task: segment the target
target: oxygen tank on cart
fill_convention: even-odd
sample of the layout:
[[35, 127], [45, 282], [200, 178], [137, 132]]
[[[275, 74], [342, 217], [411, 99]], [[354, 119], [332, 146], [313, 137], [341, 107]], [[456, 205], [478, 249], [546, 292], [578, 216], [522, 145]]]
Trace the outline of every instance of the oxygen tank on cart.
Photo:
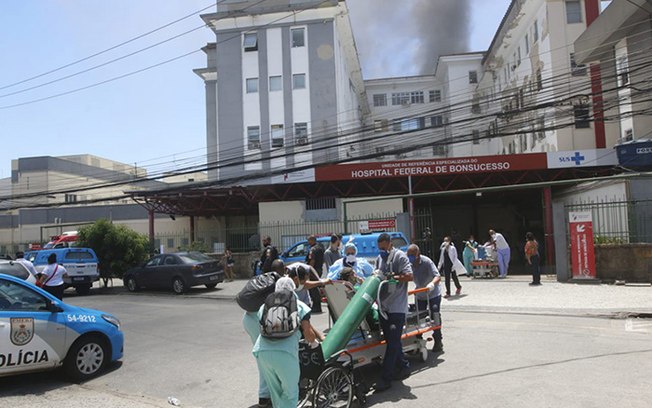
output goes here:
[[324, 358], [326, 361], [335, 353], [344, 349], [354, 333], [365, 318], [376, 298], [381, 281], [380, 277], [373, 275], [366, 279], [349, 303], [342, 314], [337, 320], [328, 333], [321, 346]]

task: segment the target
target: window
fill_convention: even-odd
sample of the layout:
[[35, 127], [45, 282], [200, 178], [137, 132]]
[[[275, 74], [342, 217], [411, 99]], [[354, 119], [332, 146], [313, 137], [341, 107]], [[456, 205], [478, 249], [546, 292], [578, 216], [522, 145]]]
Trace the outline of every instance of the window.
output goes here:
[[629, 72], [628, 61], [627, 56], [623, 56], [616, 61], [616, 66], [618, 86], [624, 86], [629, 84]]
[[282, 76], [271, 76], [269, 79], [269, 88], [270, 92], [275, 91], [281, 91], [283, 86], [282, 83]]
[[533, 43], [536, 43], [538, 40], [538, 20], [535, 20], [533, 25], [532, 27], [532, 31]]
[[393, 131], [408, 131], [421, 129], [425, 127], [425, 118], [421, 117], [421, 118], [397, 119], [393, 120]]
[[433, 155], [438, 156], [446, 156], [447, 152], [447, 150], [446, 146], [443, 142], [434, 146], [433, 147]]
[[[260, 131], [260, 126], [248, 126], [247, 129], [247, 135], [248, 149], [253, 150], [261, 148]], [[167, 245], [170, 247], [172, 245]]]
[[536, 86], [537, 91], [541, 91], [543, 89], [543, 85], [542, 74], [540, 69], [538, 69], [536, 73], [536, 78], [537, 88]]
[[294, 130], [295, 144], [300, 146], [307, 145], [309, 141], [308, 140], [308, 128], [307, 123], [303, 122], [299, 123], [294, 123]]
[[387, 95], [385, 94], [374, 94], [373, 97], [373, 105], [376, 107], [383, 106], [387, 106]]
[[522, 57], [521, 52], [521, 46], [517, 47], [517, 66], [520, 66]]
[[83, 260], [95, 260], [95, 256], [89, 252], [87, 251], [79, 250], [81, 251], [70, 252], [66, 252], [65, 256], [64, 257], [65, 260], [76, 260], [81, 262]]
[[383, 147], [375, 147], [375, 152], [377, 156], [375, 157], [380, 158], [384, 157], [384, 153], [383, 155], [385, 148]]
[[429, 102], [433, 103], [434, 102], [441, 102], [441, 90], [431, 90], [429, 93]]
[[472, 143], [478, 145], [476, 144], [480, 144], [480, 131], [478, 130], [473, 130], [472, 133]]
[[376, 132], [380, 132], [387, 131], [388, 129], [388, 120], [386, 119], [381, 119], [379, 120], [375, 120], [374, 123], [374, 131]]
[[579, 104], [574, 106], [574, 113], [575, 127], [576, 129], [585, 128], [590, 128], [589, 106], [585, 104]]
[[247, 78], [246, 81], [246, 93], [257, 93], [258, 91], [258, 78]]
[[581, 23], [582, 21], [581, 0], [566, 0], [565, 3], [566, 7], [566, 11], [567, 23], [570, 24], [577, 23]]
[[272, 148], [278, 148], [283, 147], [284, 143], [284, 132], [283, 125], [281, 124], [271, 125], [271, 128]]
[[65, 202], [68, 203], [76, 203], [77, 201], [77, 195], [73, 194], [65, 194]]
[[305, 89], [306, 87], [306, 75], [304, 74], [294, 74], [293, 77], [293, 89]]
[[530, 46], [529, 41], [529, 37], [527, 33], [525, 36], [525, 52], [527, 56], [529, 54]]
[[397, 93], [392, 93], [392, 105], [400, 105], [409, 104], [410, 102], [410, 93], [408, 92], [401, 92]]
[[634, 140], [633, 131], [632, 129], [627, 129], [625, 132], [624, 142], [625, 141], [630, 141]]
[[[3, 279], [0, 279], [0, 311], [5, 311], [10, 310], [24, 312], [33, 311], [33, 312], [46, 310], [46, 299], [42, 296], [34, 291], [15, 282]], [[7, 319], [7, 325], [9, 320]]]
[[536, 125], [537, 129], [536, 128], [537, 140], [541, 140], [545, 139], [545, 117], [541, 117], [537, 119]]
[[170, 238], [168, 238], [167, 241], [167, 247], [169, 248], [173, 248], [174, 246], [174, 239]]
[[471, 110], [472, 113], [475, 114], [479, 114], [481, 113], [481, 109], [480, 102], [478, 97], [474, 97], [472, 101]]
[[293, 48], [298, 47], [304, 47], [305, 45], [305, 28], [293, 28], [295, 29], [291, 29], [292, 45]]
[[244, 33], [243, 45], [244, 51], [247, 52], [257, 51], [258, 49], [257, 37], [257, 33], [246, 33], [245, 35]]
[[431, 119], [431, 126], [434, 127], [439, 127], [443, 126], [443, 117], [442, 115], [438, 115], [436, 116], [432, 116]]
[[587, 72], [586, 65], [584, 64], [577, 64], [575, 59], [575, 55], [574, 53], [570, 53], [570, 57], [571, 73], [572, 76], [585, 76]]
[[415, 91], [410, 93], [411, 99], [410, 98], [411, 103], [415, 104], [418, 103], [423, 104], [424, 102], [424, 92], [422, 91]]
[[308, 211], [315, 210], [336, 209], [336, 198], [320, 198], [318, 199], [310, 199], [306, 200], [305, 204]]
[[472, 84], [477, 84], [478, 80], [477, 75], [477, 71], [469, 71], [468, 76], [469, 74], [469, 83]]
[[157, 256], [148, 261], [145, 266], [148, 267], [158, 266], [160, 264], [163, 257], [161, 256]]

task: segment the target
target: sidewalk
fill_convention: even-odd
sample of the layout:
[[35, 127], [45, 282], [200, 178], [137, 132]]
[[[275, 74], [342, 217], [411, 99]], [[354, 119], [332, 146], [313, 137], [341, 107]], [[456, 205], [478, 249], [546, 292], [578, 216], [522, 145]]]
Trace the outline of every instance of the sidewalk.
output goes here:
[[[652, 285], [624, 286], [597, 284], [577, 284], [557, 282], [554, 277], [542, 276], [542, 286], [533, 287], [528, 285], [531, 279], [529, 276], [519, 276], [509, 276], [505, 279], [472, 279], [461, 276], [462, 294], [442, 300], [442, 310], [466, 312], [494, 312], [523, 313], [603, 316], [608, 317], [622, 317], [633, 314], [652, 314]], [[190, 298], [200, 298], [233, 300], [246, 283], [246, 279], [220, 283], [214, 291], [199, 287], [193, 288], [184, 296]], [[122, 286], [122, 280], [114, 279], [112, 288], [107, 289], [112, 293], [123, 293], [131, 296]], [[145, 291], [140, 293], [155, 295], [171, 294], [167, 292], [149, 292]]]

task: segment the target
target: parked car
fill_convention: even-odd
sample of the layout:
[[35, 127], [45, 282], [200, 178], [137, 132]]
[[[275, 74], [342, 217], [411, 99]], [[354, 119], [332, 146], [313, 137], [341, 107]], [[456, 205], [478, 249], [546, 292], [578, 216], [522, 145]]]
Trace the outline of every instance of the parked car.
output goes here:
[[54, 369], [61, 366], [71, 379], [78, 381], [86, 380], [98, 374], [103, 367], [122, 358], [124, 338], [118, 319], [112, 315], [96, 310], [77, 307], [63, 303], [45, 291], [18, 278], [5, 274], [0, 274], [0, 377], [27, 372]]
[[138, 291], [142, 288], [171, 288], [176, 294], [183, 294], [188, 288], [204, 284], [208, 289], [215, 288], [217, 284], [224, 281], [224, 270], [221, 262], [202, 253], [196, 252], [179, 252], [175, 253], [156, 255], [141, 266], [130, 269], [123, 276], [124, 285], [132, 292]]
[[37, 279], [30, 273], [26, 267], [18, 262], [6, 260], [0, 260], [0, 274], [6, 274], [26, 281], [30, 283], [35, 284]]
[[25, 252], [25, 258], [33, 263], [36, 270], [40, 272], [46, 267], [48, 256], [54, 252], [57, 256], [57, 263], [63, 265], [67, 271], [68, 277], [63, 280], [66, 287], [74, 287], [76, 291], [79, 295], [85, 295], [89, 294], [93, 283], [99, 280], [98, 258], [92, 248], [69, 248], [47, 249]]

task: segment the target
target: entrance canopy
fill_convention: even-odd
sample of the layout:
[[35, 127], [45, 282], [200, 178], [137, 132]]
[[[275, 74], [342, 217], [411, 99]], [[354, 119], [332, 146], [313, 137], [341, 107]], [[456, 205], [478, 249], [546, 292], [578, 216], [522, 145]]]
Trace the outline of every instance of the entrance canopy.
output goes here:
[[614, 149], [592, 149], [575, 151], [438, 159], [411, 160], [341, 164], [317, 167], [308, 171], [302, 171], [300, 177], [294, 177], [294, 173], [278, 174], [274, 184], [259, 184], [222, 186], [223, 182], [212, 182], [188, 183], [156, 190], [129, 192], [130, 196], [149, 211], [173, 215], [201, 216], [220, 215], [257, 215], [259, 202], [288, 201], [331, 197], [350, 198], [433, 193], [446, 191], [473, 190], [503, 186], [512, 186], [605, 176], [617, 173], [618, 160]]

